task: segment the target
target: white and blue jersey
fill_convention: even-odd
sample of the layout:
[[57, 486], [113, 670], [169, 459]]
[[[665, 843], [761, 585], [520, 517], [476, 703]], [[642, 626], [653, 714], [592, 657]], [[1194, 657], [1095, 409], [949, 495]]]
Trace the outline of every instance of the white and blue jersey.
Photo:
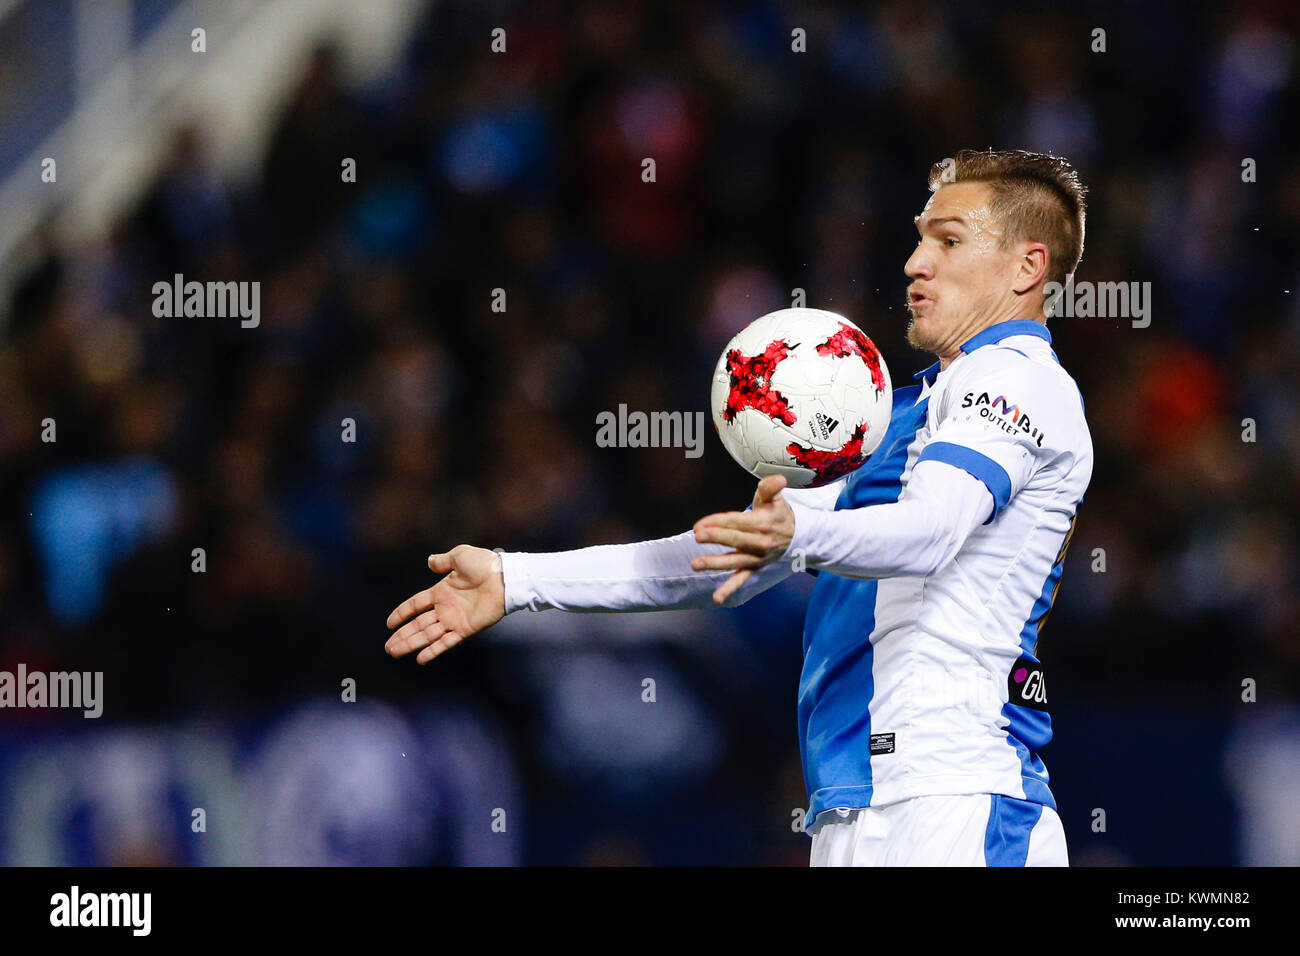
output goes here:
[[[798, 709], [801, 754], [810, 803], [805, 830], [814, 834], [828, 810], [831, 819], [920, 797], [953, 797], [938, 814], [968, 835], [971, 806], [987, 818], [985, 837], [995, 845], [1018, 827], [1013, 844], [1029, 853], [1029, 831], [1057, 811], [1039, 751], [1052, 739], [1044, 670], [1037, 656], [1039, 631], [1053, 601], [1075, 516], [1091, 476], [1092, 448], [1078, 387], [1059, 365], [1043, 322], [1016, 319], [990, 327], [969, 340], [945, 369], [938, 362], [917, 376], [921, 384], [894, 391], [892, 421], [877, 451], [861, 469], [830, 487], [782, 491], [796, 519], [793, 539], [783, 558], [761, 568], [725, 602], [735, 606], [791, 575], [796, 565], [821, 572], [806, 617]], [[726, 546], [697, 542], [690, 531], [669, 538], [546, 554], [502, 553], [506, 610], [628, 611], [711, 607], [711, 594], [731, 573], [692, 571], [693, 557], [727, 553]], [[892, 808], [888, 814], [858, 813], [865, 841], [890, 817], [906, 835], [913, 812]], [[975, 802], [954, 799], [967, 794], [1002, 795], [1006, 800]], [[834, 857], [844, 841], [822, 841], [822, 849]], [[1017, 856], [976, 848], [985, 859]], [[908, 859], [927, 858], [905, 848]]]
[[896, 390], [890, 428], [874, 456], [847, 480], [834, 506], [839, 511], [899, 502], [918, 463], [942, 462], [975, 477], [988, 491], [987, 521], [975, 528], [946, 563], [927, 574], [902, 574], [871, 580], [821, 573], [814, 589], [806, 621], [798, 709], [801, 753], [810, 804], [806, 829], [815, 832], [819, 815], [836, 808], [880, 807], [918, 796], [979, 793], [1002, 794], [1057, 809], [1039, 751], [1053, 736], [1043, 669], [1037, 656], [1039, 631], [1053, 602], [1077, 510], [1092, 474], [1092, 447], [1079, 390], [1057, 361], [1044, 323], [1020, 319], [995, 325], [973, 337], [945, 370], [937, 363], [916, 376], [922, 384]]

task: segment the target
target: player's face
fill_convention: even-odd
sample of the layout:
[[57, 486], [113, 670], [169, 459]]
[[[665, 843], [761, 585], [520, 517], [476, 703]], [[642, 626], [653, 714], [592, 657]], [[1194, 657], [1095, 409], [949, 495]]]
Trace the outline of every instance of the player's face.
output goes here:
[[919, 237], [917, 246], [905, 265], [905, 273], [913, 280], [907, 291], [907, 307], [910, 313], [908, 340], [913, 346], [950, 360], [968, 338], [989, 325], [1007, 305], [1009, 288], [1018, 263], [1015, 253], [1000, 249], [1001, 228], [988, 209], [992, 190], [984, 183], [951, 183], [934, 192], [916, 221]]

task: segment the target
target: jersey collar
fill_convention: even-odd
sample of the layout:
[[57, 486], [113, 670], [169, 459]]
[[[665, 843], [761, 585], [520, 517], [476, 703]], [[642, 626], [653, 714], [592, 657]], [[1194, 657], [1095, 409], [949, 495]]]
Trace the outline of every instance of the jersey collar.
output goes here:
[[[1032, 335], [1044, 339], [1050, 346], [1051, 340], [1050, 333], [1045, 324], [1031, 319], [1007, 320], [991, 326], [974, 335], [966, 342], [959, 347], [962, 352], [968, 354], [981, 346], [995, 343], [1007, 337], [1019, 335]], [[912, 376], [916, 380], [932, 381], [941, 369], [941, 360]]]
[[1007, 320], [991, 326], [976, 334], [960, 347], [961, 351], [968, 354], [981, 346], [998, 342], [1004, 338], [1017, 335], [1031, 335], [1043, 338], [1050, 346], [1051, 340], [1050, 333], [1045, 324], [1031, 319]]

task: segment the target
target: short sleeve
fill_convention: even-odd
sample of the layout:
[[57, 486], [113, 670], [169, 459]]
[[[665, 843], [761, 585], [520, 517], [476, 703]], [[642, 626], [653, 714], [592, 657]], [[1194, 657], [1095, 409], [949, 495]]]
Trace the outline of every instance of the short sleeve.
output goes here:
[[944, 392], [931, 439], [923, 448], [918, 461], [940, 461], [962, 469], [985, 484], [994, 502], [993, 512], [985, 523], [992, 522], [1012, 498], [1027, 485], [1041, 466], [1056, 456], [1055, 444], [1070, 427], [1064, 404], [1069, 389], [1078, 405], [1077, 391], [1065, 375], [1014, 350], [989, 346], [972, 353], [952, 370], [956, 374]]

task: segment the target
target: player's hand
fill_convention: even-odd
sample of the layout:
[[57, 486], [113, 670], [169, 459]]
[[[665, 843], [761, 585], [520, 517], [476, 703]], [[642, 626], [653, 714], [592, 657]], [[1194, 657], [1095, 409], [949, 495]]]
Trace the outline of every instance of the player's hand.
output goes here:
[[736, 571], [713, 594], [714, 603], [720, 605], [752, 576], [754, 570], [780, 558], [789, 547], [795, 530], [794, 512], [779, 494], [788, 484], [783, 476], [775, 475], [763, 478], [758, 485], [750, 511], [712, 514], [701, 519], [693, 526], [697, 542], [722, 544], [736, 549], [728, 554], [696, 557], [691, 563], [694, 570], [731, 570]]
[[395, 658], [420, 650], [416, 663], [423, 665], [471, 635], [492, 625], [505, 616], [505, 593], [500, 554], [492, 551], [461, 544], [445, 553], [431, 555], [428, 559], [429, 570], [446, 575], [431, 588], [417, 593], [398, 606], [387, 618], [388, 629], [398, 628], [386, 641], [385, 650]]

